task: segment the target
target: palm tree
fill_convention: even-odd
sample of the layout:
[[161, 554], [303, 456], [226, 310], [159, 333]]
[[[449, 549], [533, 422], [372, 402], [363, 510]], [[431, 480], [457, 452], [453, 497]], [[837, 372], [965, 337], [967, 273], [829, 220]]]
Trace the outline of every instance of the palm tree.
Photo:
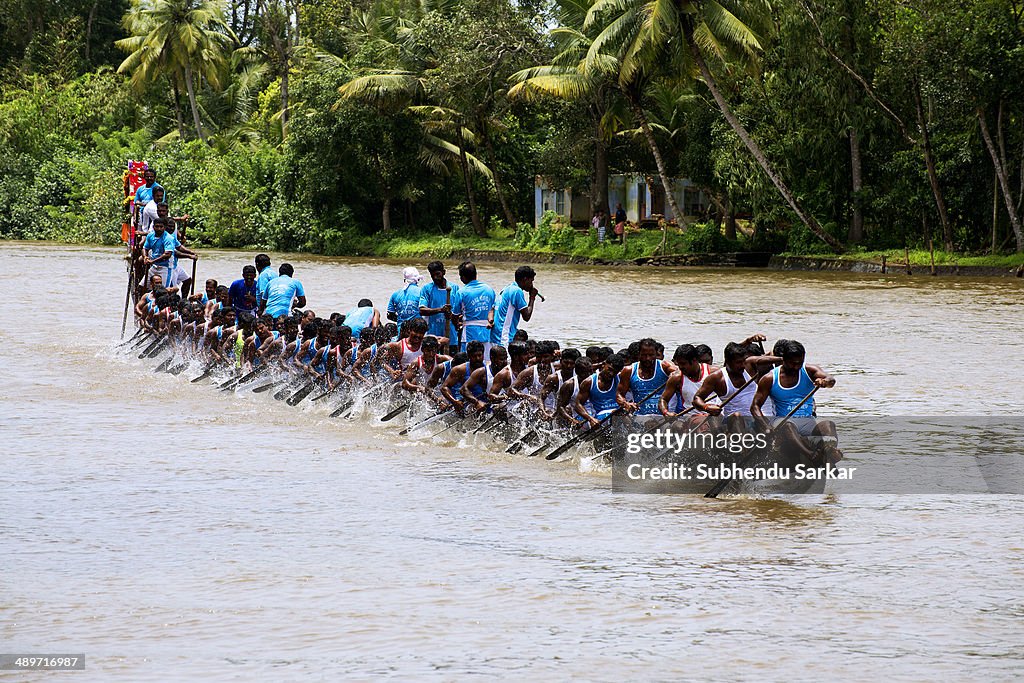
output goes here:
[[587, 17], [587, 24], [606, 27], [594, 41], [602, 46], [598, 50], [613, 50], [622, 55], [622, 70], [628, 73], [645, 71], [654, 55], [669, 53], [686, 60], [676, 68], [681, 73], [686, 73], [694, 66], [725, 119], [792, 210], [810, 231], [838, 252], [844, 251], [842, 245], [821, 227], [815, 218], [804, 210], [754, 139], [735, 115], [722, 93], [708, 63], [708, 56], [724, 63], [731, 61], [754, 65], [761, 47], [759, 32], [767, 31], [770, 14], [768, 0], [596, 0]]
[[[354, 100], [376, 105], [394, 111], [406, 110], [416, 116], [424, 128], [418, 156], [426, 167], [440, 174], [447, 174], [451, 165], [457, 164], [463, 178], [474, 232], [486, 237], [487, 231], [479, 213], [472, 181], [473, 172], [482, 175], [493, 182], [493, 172], [468, 150], [476, 138], [469, 126], [474, 116], [458, 109], [449, 102], [440, 102], [428, 95], [430, 74], [446, 56], [432, 53], [422, 42], [415, 39], [418, 23], [431, 12], [452, 14], [458, 6], [458, 0], [413, 0], [407, 3], [384, 0], [358, 16], [358, 36], [365, 50], [375, 55], [375, 63], [390, 62], [397, 68], [372, 70], [353, 79], [338, 89], [341, 100]], [[384, 210], [389, 211], [389, 201], [385, 198]]]
[[590, 38], [584, 34], [582, 28], [592, 0], [557, 0], [560, 27], [549, 32], [556, 44], [557, 52], [550, 64], [521, 70], [513, 74], [509, 80], [513, 85], [506, 94], [512, 99], [537, 100], [544, 97], [585, 102], [593, 128], [594, 166], [591, 197], [592, 213], [599, 209], [609, 210], [608, 148], [613, 137], [620, 129], [620, 122], [613, 116], [607, 116], [616, 89], [603, 74], [583, 71], [579, 68], [591, 43]]
[[118, 47], [129, 53], [118, 69], [118, 73], [131, 72], [133, 85], [140, 88], [166, 74], [175, 86], [183, 81], [187, 92], [197, 136], [205, 141], [196, 94], [196, 75], [218, 89], [226, 58], [235, 40], [225, 22], [224, 4], [219, 0], [132, 0], [132, 6], [124, 16], [121, 24], [132, 35], [115, 43]]
[[[513, 75], [512, 79], [516, 84], [509, 92], [510, 97], [534, 97], [541, 93], [562, 99], [585, 99], [597, 104], [594, 111], [605, 124], [606, 130], [596, 135], [599, 153], [606, 153], [605, 139], [608, 125], [614, 118], [605, 116], [613, 106], [606, 102], [609, 91], [615, 91], [623, 97], [655, 161], [667, 201], [675, 218], [685, 230], [687, 224], [673, 193], [665, 162], [642, 103], [646, 88], [651, 84], [650, 69], [626, 69], [624, 58], [630, 58], [628, 46], [624, 45], [618, 50], [606, 53], [607, 43], [602, 38], [601, 27], [589, 20], [597, 0], [563, 0], [561, 17], [564, 27], [551, 32], [560, 42], [560, 50], [550, 65], [523, 70]], [[595, 208], [607, 209], [607, 159], [595, 167], [604, 169], [605, 177], [597, 181], [598, 188], [604, 188], [603, 196], [595, 201]], [[656, 63], [652, 57], [646, 64]]]

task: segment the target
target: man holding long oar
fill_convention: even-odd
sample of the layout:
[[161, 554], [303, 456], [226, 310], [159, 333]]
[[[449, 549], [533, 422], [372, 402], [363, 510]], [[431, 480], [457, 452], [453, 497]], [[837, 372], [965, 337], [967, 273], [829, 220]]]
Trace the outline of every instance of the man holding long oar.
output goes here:
[[[788, 415], [813, 388], [833, 388], [837, 380], [818, 366], [805, 363], [805, 348], [799, 341], [789, 340], [781, 344], [782, 364], [760, 379], [750, 407], [751, 414], [765, 428], [770, 418], [764, 414], [762, 409], [769, 398], [776, 415]], [[839, 450], [835, 424], [829, 420], [815, 418], [815, 402], [812, 398], [802, 404], [778, 432], [810, 459], [815, 459], [815, 452], [806, 445], [805, 439], [821, 449], [829, 462], [833, 464], [843, 457]], [[774, 418], [773, 426], [779, 423], [779, 418]]]
[[460, 308], [459, 285], [446, 280], [446, 269], [441, 261], [433, 261], [426, 266], [432, 282], [420, 287], [419, 312], [428, 322], [427, 334], [439, 339], [447, 338], [449, 346], [458, 346], [458, 335], [454, 321], [453, 312]]
[[503, 289], [495, 304], [490, 340], [492, 346], [507, 347], [515, 337], [520, 320], [527, 322], [531, 320], [536, 300], [540, 296], [534, 285], [536, 273], [531, 266], [520, 266], [515, 273], [515, 281]]

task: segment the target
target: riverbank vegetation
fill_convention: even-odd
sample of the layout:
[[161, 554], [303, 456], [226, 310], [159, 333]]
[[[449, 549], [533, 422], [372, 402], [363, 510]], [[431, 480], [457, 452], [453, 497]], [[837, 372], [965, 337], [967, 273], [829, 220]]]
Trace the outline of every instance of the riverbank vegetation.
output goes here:
[[[1024, 248], [1024, 0], [905, 0], [227, 0], [41, 0], [0, 5], [0, 237], [116, 242], [121, 231], [121, 174], [127, 158], [148, 160], [168, 190], [173, 213], [193, 216], [192, 238], [212, 246], [396, 256], [474, 248], [552, 252], [611, 259], [691, 251], [866, 252], [911, 247], [963, 260], [965, 254], [996, 260]], [[637, 174], [655, 189], [672, 177], [687, 177], [710, 199], [706, 213], [660, 229], [630, 231], [624, 246], [598, 243], [595, 231], [546, 218], [534, 226], [534, 180], [589, 196], [590, 209], [608, 205], [608, 178], [615, 173]]]

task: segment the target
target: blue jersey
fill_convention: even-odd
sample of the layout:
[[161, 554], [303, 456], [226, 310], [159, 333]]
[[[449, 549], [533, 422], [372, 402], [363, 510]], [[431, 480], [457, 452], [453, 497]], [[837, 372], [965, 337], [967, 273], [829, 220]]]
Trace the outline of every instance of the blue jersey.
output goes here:
[[266, 304], [265, 313], [275, 318], [288, 315], [290, 313], [293, 301], [297, 297], [305, 297], [304, 291], [301, 282], [286, 275], [282, 275], [268, 282], [264, 291], [261, 295]]
[[278, 273], [274, 272], [271, 266], [267, 266], [260, 272], [256, 282], [259, 301], [263, 302], [267, 300], [266, 292], [268, 284], [273, 280], [278, 277]]
[[514, 337], [521, 317], [521, 311], [527, 308], [528, 304], [525, 292], [516, 283], [511, 283], [502, 291], [495, 304], [494, 325], [490, 335], [490, 342], [495, 345], [507, 347]]
[[[159, 236], [154, 232], [147, 234], [144, 244], [144, 249], [149, 255], [150, 259], [154, 260], [162, 256], [168, 251], [173, 251], [174, 239], [168, 239], [170, 236], [166, 232]], [[168, 260], [161, 264], [168, 267], [172, 267], [172, 263]]]
[[345, 315], [344, 325], [349, 327], [352, 331], [352, 335], [354, 339], [358, 339], [363, 328], [369, 325], [373, 318], [374, 308], [366, 307], [354, 308]]
[[[448, 299], [447, 291], [439, 288], [431, 282], [420, 288], [420, 295], [419, 306], [434, 309], [443, 307]], [[454, 324], [447, 324], [443, 313], [427, 316], [428, 326], [427, 334], [437, 337], [447, 337], [450, 343], [455, 343], [457, 339]], [[459, 286], [453, 283], [448, 283], [451, 290], [450, 305], [453, 313], [458, 312], [459, 292]]]
[[233, 282], [229, 289], [229, 295], [232, 306], [236, 313], [249, 312], [255, 312], [257, 304], [257, 288], [254, 280], [251, 286], [246, 284], [244, 279], [238, 279]]
[[634, 401], [639, 401], [654, 392], [651, 396], [638, 405], [636, 415], [651, 415], [660, 414], [659, 405], [661, 393], [658, 388], [663, 388], [669, 377], [662, 367], [660, 360], [656, 360], [653, 376], [649, 379], [641, 379], [639, 375], [639, 363], [633, 364], [630, 379], [630, 389]]
[[391, 295], [387, 309], [387, 313], [394, 313], [396, 316], [396, 321], [399, 327], [406, 321], [419, 316], [420, 295], [421, 291], [419, 286], [414, 284], [407, 284], [404, 288], [396, 291]]
[[603, 391], [599, 389], [599, 373], [595, 372], [591, 377], [591, 384], [589, 393], [594, 412], [594, 417], [600, 419], [605, 417], [620, 406], [619, 405], [616, 397], [619, 383], [618, 374], [615, 375], [610, 389]]
[[[775, 414], [781, 417], [789, 414], [815, 387], [814, 381], [810, 377], [804, 365], [799, 372], [799, 380], [795, 386], [787, 388], [782, 387], [779, 376], [780, 370], [779, 366], [773, 369], [772, 384], [769, 395], [774, 405]], [[810, 417], [814, 415], [815, 407], [813, 398], [804, 403], [793, 417]]]
[[493, 288], [477, 279], [463, 285], [459, 292], [458, 308], [453, 307], [453, 311], [463, 316], [464, 326], [462, 344], [462, 350], [465, 350], [466, 342], [472, 341], [489, 342], [491, 333], [487, 326], [488, 318], [495, 302], [495, 294]]
[[[153, 190], [158, 187], [163, 187], [158, 183], [154, 182], [153, 187], [147, 187], [145, 184], [137, 188], [134, 201], [137, 206], [144, 206], [150, 202], [153, 198]], [[165, 194], [165, 202], [166, 200], [166, 192]]]

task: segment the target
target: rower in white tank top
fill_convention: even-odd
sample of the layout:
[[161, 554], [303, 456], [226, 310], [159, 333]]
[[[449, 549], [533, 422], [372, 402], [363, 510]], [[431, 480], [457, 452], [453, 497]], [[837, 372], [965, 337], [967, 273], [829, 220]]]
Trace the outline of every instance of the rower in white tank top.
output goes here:
[[400, 343], [401, 353], [401, 369], [403, 370], [412, 364], [417, 362], [422, 355], [422, 349], [412, 351], [409, 347], [406, 339], [402, 339]]
[[[756, 382], [749, 382], [742, 390], [723, 407], [722, 411], [722, 415], [727, 417], [734, 414], [739, 414], [745, 416], [750, 416], [750, 407], [756, 392]], [[724, 401], [737, 394], [737, 388], [732, 382], [727, 369], [723, 367], [722, 370], [723, 379], [727, 390]], [[743, 376], [745, 384], [751, 377], [747, 371], [743, 369]]]
[[[693, 405], [693, 399], [706, 377], [711, 373], [710, 366], [705, 363], [700, 363], [700, 375], [697, 381], [691, 379], [682, 372], [682, 379], [677, 396], [678, 402], [677, 412], [688, 409]], [[705, 403], [718, 405], [720, 401], [716, 394], [712, 394]]]

